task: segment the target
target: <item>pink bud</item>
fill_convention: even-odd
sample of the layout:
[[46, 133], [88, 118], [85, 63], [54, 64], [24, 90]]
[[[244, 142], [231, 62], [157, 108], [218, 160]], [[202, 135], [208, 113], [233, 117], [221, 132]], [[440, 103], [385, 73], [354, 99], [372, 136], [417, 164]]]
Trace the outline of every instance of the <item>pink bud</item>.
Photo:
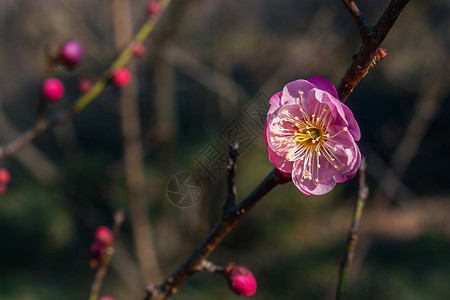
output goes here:
[[97, 241], [106, 246], [111, 246], [113, 242], [113, 235], [112, 231], [108, 228], [103, 226], [101, 226], [96, 230], [95, 237], [96, 241]]
[[135, 56], [140, 57], [144, 55], [145, 51], [145, 46], [140, 43], [138, 43], [133, 45], [133, 52]]
[[50, 78], [46, 80], [45, 80], [42, 86], [42, 93], [43, 97], [49, 101], [51, 101], [55, 102], [60, 100], [64, 94], [64, 86], [60, 80], [55, 78]]
[[256, 291], [257, 283], [252, 273], [244, 266], [235, 266], [230, 269], [225, 271], [225, 275], [230, 288], [235, 294], [239, 295], [248, 296], [252, 296]]
[[0, 169], [0, 184], [8, 184], [10, 180], [10, 174], [8, 170], [4, 168]]
[[100, 300], [115, 300], [115, 298], [107, 296], [103, 296], [98, 299]]
[[112, 80], [113, 84], [119, 87], [123, 86], [130, 82], [131, 78], [131, 73], [126, 69], [119, 69], [115, 71], [112, 77]]
[[147, 11], [150, 16], [155, 16], [159, 14], [161, 7], [160, 3], [157, 1], [152, 1], [148, 4], [147, 9]]
[[60, 50], [59, 57], [59, 61], [66, 66], [70, 68], [74, 67], [80, 63], [83, 58], [84, 54], [84, 49], [82, 45], [82, 44], [77, 41], [73, 40], [72, 40], [65, 42], [62, 46]]
[[89, 92], [93, 85], [93, 84], [90, 80], [86, 79], [80, 79], [78, 82], [78, 89], [81, 94], [85, 94]]

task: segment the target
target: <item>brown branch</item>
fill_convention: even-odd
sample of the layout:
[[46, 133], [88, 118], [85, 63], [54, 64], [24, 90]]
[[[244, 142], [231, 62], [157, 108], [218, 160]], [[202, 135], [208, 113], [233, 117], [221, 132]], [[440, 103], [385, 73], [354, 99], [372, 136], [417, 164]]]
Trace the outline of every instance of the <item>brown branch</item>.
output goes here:
[[357, 6], [354, 2], [353, 0], [342, 0], [343, 3], [345, 7], [346, 7], [359, 29], [361, 38], [363, 41], [369, 38], [372, 32], [369, 25]]
[[339, 280], [336, 297], [337, 300], [343, 300], [345, 296], [347, 286], [349, 270], [354, 256], [354, 252], [358, 238], [358, 232], [363, 208], [366, 200], [368, 196], [368, 188], [365, 181], [365, 176], [366, 164], [365, 159], [363, 156], [359, 170], [359, 190], [357, 203], [355, 209], [353, 216], [348, 238], [347, 248], [341, 263], [339, 275]]
[[376, 55], [376, 52], [405, 6], [410, 0], [391, 0], [389, 4], [367, 38], [362, 40], [362, 45], [358, 53], [354, 56], [353, 61], [337, 88], [339, 98], [343, 103], [353, 90], [353, 89], [367, 73], [369, 69], [373, 66], [373, 62]]
[[56, 125], [65, 122], [73, 117], [75, 113], [73, 109], [70, 109], [66, 111], [59, 112], [51, 116], [46, 119], [42, 119], [36, 122], [35, 126], [22, 133], [22, 134], [12, 141], [0, 148], [0, 160], [11, 156], [24, 147], [38, 136]]
[[235, 203], [237, 195], [237, 190], [235, 182], [236, 161], [238, 153], [238, 143], [233, 144], [235, 145], [230, 145], [229, 148], [229, 162], [227, 167], [228, 169], [228, 193], [226, 202], [224, 206], [224, 210], [226, 211], [227, 210], [231, 207], [235, 205]]
[[271, 190], [280, 183], [284, 183], [283, 177], [275, 167], [268, 175], [247, 197], [238, 204], [231, 207], [224, 212], [221, 219], [202, 242], [198, 246], [187, 260], [170, 276], [159, 286], [149, 288], [147, 292], [146, 300], [160, 300], [165, 299], [172, 294], [176, 293], [179, 287], [192, 275], [196, 272], [207, 257], [213, 252], [216, 247], [223, 239], [248, 212], [252, 208]]

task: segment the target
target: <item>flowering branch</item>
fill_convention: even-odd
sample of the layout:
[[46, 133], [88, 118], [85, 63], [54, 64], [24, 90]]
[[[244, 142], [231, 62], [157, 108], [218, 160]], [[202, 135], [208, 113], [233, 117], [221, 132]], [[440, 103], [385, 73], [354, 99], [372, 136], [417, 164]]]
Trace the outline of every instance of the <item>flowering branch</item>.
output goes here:
[[97, 300], [101, 286], [102, 286], [103, 280], [106, 275], [112, 256], [114, 253], [114, 242], [117, 238], [120, 230], [121, 225], [123, 224], [124, 218], [124, 214], [123, 210], [118, 210], [114, 215], [113, 236], [112, 243], [106, 250], [105, 256], [101, 260], [92, 286], [90, 295], [88, 299], [91, 300]]
[[365, 159], [363, 156], [359, 170], [359, 187], [358, 198], [353, 216], [348, 238], [347, 248], [343, 258], [340, 264], [340, 268], [338, 284], [336, 298], [336, 300], [343, 300], [346, 292], [348, 277], [349, 270], [354, 256], [354, 252], [358, 237], [357, 235], [360, 224], [361, 217], [363, 208], [366, 200], [368, 196], [368, 186], [366, 185], [365, 178], [366, 164]]
[[364, 18], [354, 2], [349, 0], [343, 0], [344, 4], [349, 11], [359, 28], [362, 41], [362, 45], [358, 53], [353, 57], [353, 61], [337, 88], [339, 98], [343, 103], [353, 90], [353, 89], [367, 73], [370, 67], [372, 67], [378, 49], [398, 17], [408, 2], [410, 0], [391, 0], [388, 6], [385, 10], [375, 26], [371, 28], [366, 28], [366, 23]]
[[[133, 57], [133, 47], [135, 44], [144, 42], [152, 32], [159, 19], [159, 16], [151, 16], [141, 28], [130, 43], [122, 52], [119, 56], [103, 74], [89, 91], [78, 99], [70, 108], [65, 111], [60, 111], [45, 118], [39, 118], [36, 122], [34, 126], [23, 133], [15, 139], [0, 148], [0, 160], [13, 155], [41, 134], [59, 124], [68, 121], [81, 111], [99, 95], [104, 89], [108, 83], [114, 71], [126, 65]], [[161, 12], [166, 9], [171, 0], [161, 1]]]

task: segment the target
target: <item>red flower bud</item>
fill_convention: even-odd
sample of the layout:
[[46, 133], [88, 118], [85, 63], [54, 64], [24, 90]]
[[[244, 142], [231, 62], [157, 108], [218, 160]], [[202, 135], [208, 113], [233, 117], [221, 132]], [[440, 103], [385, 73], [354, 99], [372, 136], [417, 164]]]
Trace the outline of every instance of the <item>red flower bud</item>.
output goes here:
[[112, 77], [112, 80], [113, 84], [119, 87], [126, 85], [131, 79], [131, 73], [126, 69], [119, 69], [115, 71]]
[[133, 52], [136, 57], [140, 57], [144, 55], [145, 53], [145, 46], [140, 43], [138, 43], [133, 45]]
[[235, 294], [239, 295], [248, 296], [252, 296], [256, 291], [257, 283], [252, 273], [244, 266], [235, 266], [230, 269], [225, 271], [226, 279], [230, 288]]
[[376, 61], [374, 62], [378, 62], [382, 60], [387, 56], [387, 52], [386, 49], [382, 48], [378, 48], [376, 52], [374, 60]]
[[42, 86], [42, 93], [43, 97], [49, 101], [56, 102], [60, 100], [63, 97], [64, 93], [64, 86], [60, 80], [55, 78], [50, 78], [46, 80], [45, 81]]
[[95, 237], [96, 241], [100, 242], [102, 245], [107, 246], [111, 246], [113, 242], [113, 235], [112, 231], [108, 228], [103, 226], [101, 226], [96, 230]]
[[0, 169], [0, 184], [4, 184], [5, 185], [9, 183], [10, 179], [10, 174], [8, 170], [4, 168]]
[[147, 9], [147, 11], [150, 16], [155, 16], [159, 14], [161, 7], [160, 3], [156, 1], [152, 1], [148, 4]]

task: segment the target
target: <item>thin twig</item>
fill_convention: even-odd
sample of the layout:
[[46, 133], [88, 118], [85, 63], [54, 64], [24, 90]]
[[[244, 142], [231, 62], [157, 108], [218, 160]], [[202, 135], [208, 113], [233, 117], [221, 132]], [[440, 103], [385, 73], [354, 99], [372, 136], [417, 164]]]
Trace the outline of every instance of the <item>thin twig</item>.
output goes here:
[[[74, 117], [74, 115], [80, 112], [102, 92], [108, 83], [110, 78], [114, 71], [126, 65], [133, 57], [133, 45], [136, 43], [140, 43], [144, 42], [153, 30], [160, 17], [152, 17], [147, 20], [130, 43], [122, 52], [119, 56], [103, 74], [94, 85], [89, 92], [80, 97], [73, 105], [73, 106], [65, 111], [56, 112], [56, 113], [44, 119], [39, 119], [35, 122], [34, 126], [23, 133], [15, 139], [0, 148], [0, 160], [13, 155], [19, 150], [24, 147], [38, 136], [56, 125], [67, 121]], [[165, 0], [161, 2], [162, 12], [167, 6], [171, 0]]]
[[114, 215], [113, 235], [114, 237], [111, 246], [107, 247], [105, 255], [101, 260], [95, 276], [94, 283], [92, 284], [91, 291], [89, 298], [89, 300], [98, 300], [99, 292], [103, 282], [104, 278], [106, 275], [112, 256], [114, 253], [114, 244], [119, 234], [120, 228], [123, 223], [124, 219], [124, 214], [123, 210], [118, 210]]
[[[132, 81], [120, 90], [119, 103], [120, 119], [123, 142], [123, 154], [125, 178], [127, 193], [129, 213], [134, 245], [134, 249], [144, 282], [158, 281], [163, 278], [160, 274], [160, 269], [155, 249], [154, 236], [149, 213], [148, 212], [149, 202], [147, 183], [143, 162], [142, 143], [140, 138], [142, 135], [140, 121], [138, 97], [138, 85], [137, 81]], [[132, 16], [131, 12], [132, 4], [130, 1], [114, 0], [110, 2], [112, 7], [116, 49], [121, 49], [128, 41], [132, 39]], [[133, 78], [136, 74], [136, 63], [131, 61], [128, 68]]]
[[365, 176], [366, 164], [365, 159], [363, 156], [359, 170], [359, 189], [358, 198], [353, 216], [348, 238], [347, 247], [346, 251], [343, 258], [341, 262], [339, 276], [336, 298], [338, 300], [343, 300], [345, 296], [348, 278], [349, 270], [354, 256], [354, 252], [358, 237], [358, 231], [362, 214], [363, 207], [368, 196], [368, 188], [365, 181]]
[[360, 32], [360, 36], [363, 41], [369, 38], [372, 32], [369, 25], [357, 6], [353, 0], [342, 0], [343, 3], [349, 12], [351, 16], [357, 25]]
[[239, 147], [238, 143], [233, 144], [235, 145], [229, 145], [229, 162], [227, 167], [228, 169], [228, 192], [226, 202], [224, 206], [224, 208], [225, 212], [227, 210], [231, 207], [235, 205], [235, 203], [237, 195], [237, 190], [235, 182], [236, 162], [237, 157], [238, 153], [238, 147]]
[[373, 27], [372, 32], [368, 37], [368, 39], [363, 39], [361, 48], [358, 53], [354, 56], [352, 64], [349, 67], [337, 88], [339, 98], [343, 103], [353, 90], [353, 89], [367, 73], [369, 69], [373, 66], [373, 62], [376, 55], [377, 50], [383, 41], [398, 17], [408, 2], [410, 0], [391, 0], [388, 6], [385, 10], [375, 26]]

